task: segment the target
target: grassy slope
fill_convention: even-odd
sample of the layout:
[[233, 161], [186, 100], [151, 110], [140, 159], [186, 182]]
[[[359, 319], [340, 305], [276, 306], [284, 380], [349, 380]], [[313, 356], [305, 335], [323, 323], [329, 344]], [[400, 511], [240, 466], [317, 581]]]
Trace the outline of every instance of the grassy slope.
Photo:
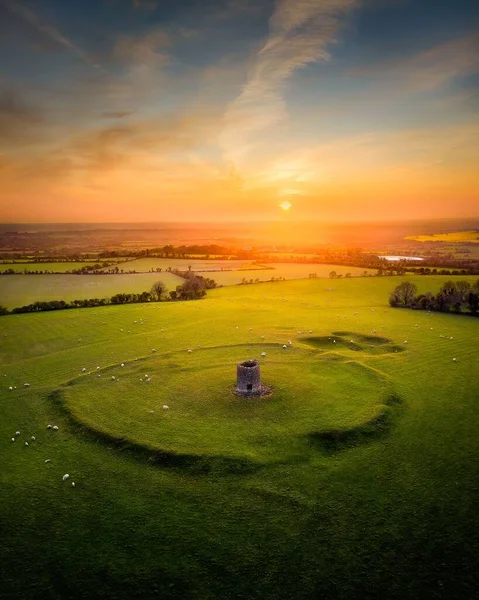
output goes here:
[[8, 308], [13, 308], [37, 301], [58, 300], [67, 300], [109, 297], [118, 293], [137, 293], [150, 290], [153, 284], [160, 280], [164, 282], [168, 289], [175, 289], [177, 285], [183, 283], [182, 279], [170, 273], [145, 274], [132, 275], [32, 275], [28, 276], [16, 275], [0, 276], [0, 303]]
[[[4, 572], [3, 587], [8, 597], [85, 598], [101, 594], [109, 598], [150, 597], [247, 598], [419, 598], [472, 597], [476, 579], [477, 533], [478, 441], [479, 321], [463, 317], [387, 309], [386, 298], [398, 279], [374, 278], [357, 280], [291, 282], [215, 290], [204, 301], [169, 305], [136, 305], [2, 318], [0, 345], [0, 445], [4, 463], [0, 475], [1, 560]], [[313, 452], [304, 461], [284, 462], [241, 477], [216, 473], [194, 476], [179, 468], [162, 469], [76, 432], [47, 397], [61, 383], [78, 376], [81, 367], [106, 366], [163, 351], [183, 351], [189, 346], [249, 343], [251, 326], [281, 340], [299, 330], [311, 328], [320, 336], [339, 330], [368, 333], [374, 331], [399, 343], [409, 340], [407, 352], [366, 357], [362, 361], [388, 375], [405, 404], [389, 435], [339, 453]], [[38, 437], [28, 448], [8, 440], [16, 429]], [[419, 279], [420, 291], [437, 290], [444, 279], [438, 278]], [[61, 476], [68, 471], [77, 483], [76, 489], [62, 483]], [[32, 387], [9, 392], [8, 385], [22, 385], [27, 380]], [[59, 424], [57, 434], [44, 429], [47, 422]]]

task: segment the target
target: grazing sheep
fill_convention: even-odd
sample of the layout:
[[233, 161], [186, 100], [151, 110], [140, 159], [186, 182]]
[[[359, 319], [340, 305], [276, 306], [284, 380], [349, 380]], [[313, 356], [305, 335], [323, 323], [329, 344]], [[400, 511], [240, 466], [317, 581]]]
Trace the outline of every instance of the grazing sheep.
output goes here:
[[25, 441], [25, 446], [29, 446], [28, 442]]
[[123, 367], [126, 365], [123, 363], [122, 362], [120, 366]]
[[72, 484], [72, 487], [75, 487], [75, 482], [72, 482], [71, 486]]
[[286, 345], [281, 346], [284, 348], [282, 349], [287, 349], [288, 346]]
[[13, 391], [13, 387], [11, 385], [9, 388], [10, 391]]
[[31, 440], [34, 441], [36, 440], [35, 436], [31, 436]]
[[56, 426], [53, 426], [53, 430], [56, 431], [58, 431], [59, 427], [58, 429], [58, 426], [54, 425]]
[[50, 460], [52, 459], [47, 459], [43, 462], [46, 464], [52, 461]]
[[188, 349], [187, 351], [188, 353], [192, 353], [192, 349]]
[[86, 368], [82, 368], [81, 371], [82, 372], [86, 372]]
[[65, 474], [64, 476], [63, 474], [62, 480], [64, 481], [68, 480], [70, 476], [69, 474]]
[[17, 436], [21, 435], [20, 434], [20, 431], [16, 431], [15, 434]]
[[47, 427], [47, 429], [51, 429], [52, 428], [51, 424], [48, 424]]
[[168, 410], [169, 408], [169, 406], [167, 405], [163, 405], [163, 410]]
[[152, 349], [152, 352], [155, 353], [158, 351], [156, 349]]
[[453, 358], [453, 362], [456, 362], [457, 359], [455, 358]]
[[100, 370], [100, 366], [97, 366], [96, 369], [99, 370]]
[[261, 355], [263, 357], [267, 356], [266, 355], [266, 352], [262, 352]]
[[24, 387], [30, 387], [30, 384], [28, 383], [24, 383]]
[[111, 378], [112, 381], [116, 379], [115, 375], [114, 377], [113, 375]]
[[15, 442], [15, 438], [13, 436], [11, 439], [12, 442]]
[[288, 344], [291, 345], [292, 345], [292, 341], [290, 340], [288, 340]]

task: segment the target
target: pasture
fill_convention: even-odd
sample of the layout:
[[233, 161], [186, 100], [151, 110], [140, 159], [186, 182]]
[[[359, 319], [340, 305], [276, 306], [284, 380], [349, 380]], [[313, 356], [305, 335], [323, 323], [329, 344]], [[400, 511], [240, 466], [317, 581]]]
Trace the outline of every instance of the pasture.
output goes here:
[[[477, 499], [479, 435], [479, 319], [388, 308], [388, 294], [403, 278], [374, 277], [359, 279], [293, 281], [216, 289], [201, 301], [119, 306], [2, 317], [0, 344], [0, 445], [4, 464], [0, 474], [2, 592], [9, 598], [246, 598], [250, 599], [471, 598], [477, 588]], [[263, 381], [274, 388], [270, 397], [244, 400], [233, 395], [237, 360], [259, 358]], [[420, 292], [440, 290], [444, 277], [414, 278]]]
[[79, 269], [85, 266], [90, 266], [96, 264], [94, 261], [86, 262], [68, 262], [32, 263], [24, 262], [4, 263], [0, 263], [0, 272], [12, 269], [16, 273], [25, 273], [25, 271], [34, 272], [43, 272], [47, 271], [59, 273], [65, 273], [72, 270]]
[[150, 290], [153, 284], [158, 281], [162, 281], [169, 290], [174, 289], [185, 281], [172, 273], [161, 273], [146, 273], [142, 274], [76, 275], [69, 274], [61, 275], [4, 275], [0, 277], [0, 304], [10, 308], [21, 306], [38, 301], [84, 299], [109, 297], [118, 293], [139, 293]]

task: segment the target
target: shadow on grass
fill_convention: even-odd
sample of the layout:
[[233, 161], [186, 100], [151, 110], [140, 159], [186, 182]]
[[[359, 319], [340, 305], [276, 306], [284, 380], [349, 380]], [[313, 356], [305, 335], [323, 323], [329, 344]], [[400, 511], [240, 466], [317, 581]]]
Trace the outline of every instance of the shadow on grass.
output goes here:
[[357, 427], [341, 430], [332, 430], [317, 432], [308, 435], [308, 439], [311, 445], [317, 448], [327, 454], [337, 453], [345, 450], [378, 440], [389, 434], [399, 413], [403, 403], [402, 399], [395, 394], [390, 394], [387, 399], [380, 414], [373, 419]]
[[132, 458], [164, 468], [176, 469], [191, 475], [242, 475], [256, 472], [264, 466], [249, 459], [223, 456], [200, 455], [177, 453], [164, 450], [153, 449], [139, 443], [123, 438], [119, 438], [90, 426], [77, 419], [66, 406], [62, 391], [58, 389], [49, 394], [49, 399], [55, 407], [63, 413], [69, 421], [73, 432], [93, 442], [102, 444], [108, 449], [112, 448]]
[[345, 349], [353, 351], [358, 351], [376, 354], [385, 354], [405, 351], [406, 347], [395, 344], [387, 338], [371, 335], [366, 335], [348, 331], [335, 331], [329, 336], [318, 336], [302, 338], [302, 341], [316, 348], [323, 350], [334, 350]]

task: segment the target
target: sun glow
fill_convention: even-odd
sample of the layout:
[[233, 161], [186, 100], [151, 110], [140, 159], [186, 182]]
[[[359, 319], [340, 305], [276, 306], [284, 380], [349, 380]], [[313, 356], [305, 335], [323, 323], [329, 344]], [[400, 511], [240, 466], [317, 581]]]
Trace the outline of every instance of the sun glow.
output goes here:
[[285, 201], [280, 204], [279, 205], [279, 206], [282, 210], [287, 211], [291, 208], [292, 204], [289, 201]]

